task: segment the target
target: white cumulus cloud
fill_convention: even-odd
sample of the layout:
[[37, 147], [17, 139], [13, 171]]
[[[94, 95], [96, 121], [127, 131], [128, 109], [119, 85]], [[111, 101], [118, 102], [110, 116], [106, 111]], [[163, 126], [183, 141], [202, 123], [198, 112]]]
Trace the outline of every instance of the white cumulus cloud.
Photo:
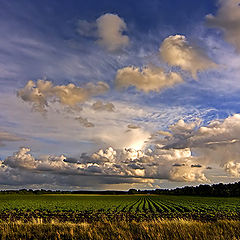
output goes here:
[[[153, 151], [149, 149], [145, 151], [132, 149], [115, 150], [111, 147], [105, 149], [101, 149], [93, 154], [84, 154], [78, 159], [68, 158], [63, 155], [57, 156], [51, 155], [41, 156], [36, 158], [30, 153], [30, 149], [22, 147], [19, 151], [8, 157], [1, 163], [1, 169], [0, 184], [2, 184], [1, 177], [5, 177], [5, 185], [14, 183], [17, 185], [23, 185], [29, 182], [29, 176], [32, 176], [32, 184], [53, 184], [62, 185], [65, 180], [65, 185], [72, 184], [76, 178], [83, 176], [87, 179], [90, 177], [101, 182], [107, 181], [108, 184], [149, 182], [150, 184], [155, 179], [168, 179], [174, 181], [202, 182], [207, 180], [203, 172], [204, 168], [198, 167], [195, 168], [191, 167], [196, 161], [192, 158], [190, 149], [175, 149], [167, 150], [156, 147]], [[85, 185], [80, 182], [73, 184], [78, 186]], [[90, 181], [89, 185], [93, 184]]]
[[134, 86], [139, 90], [143, 91], [147, 93], [151, 91], [155, 91], [158, 92], [162, 90], [163, 89], [171, 87], [175, 85], [183, 82], [181, 75], [175, 72], [165, 72], [162, 68], [151, 66], [147, 66], [142, 68], [130, 66], [126, 67], [118, 70], [116, 76], [115, 80], [117, 88], [122, 88], [126, 87]]
[[97, 42], [100, 45], [110, 52], [119, 50], [125, 47], [129, 44], [129, 40], [128, 36], [123, 33], [127, 30], [127, 26], [125, 22], [125, 21], [116, 14], [114, 14], [106, 13], [98, 18], [95, 22], [89, 22], [85, 20], [79, 20], [77, 24], [77, 31], [80, 35], [90, 37], [94, 37], [98, 39]]
[[77, 106], [77, 104], [83, 103], [91, 97], [103, 94], [110, 89], [109, 88], [108, 84], [103, 82], [98, 82], [97, 84], [89, 83], [83, 87], [79, 87], [71, 83], [67, 85], [56, 85], [55, 87], [51, 81], [42, 80], [38, 80], [37, 83], [30, 80], [22, 89], [18, 90], [17, 94], [23, 101], [30, 102], [33, 106], [34, 110], [42, 112], [46, 111], [46, 108], [51, 101], [56, 101], [62, 104], [73, 108]]
[[219, 8], [217, 12], [216, 16], [215, 16], [211, 14], [207, 15], [206, 18], [207, 24], [211, 27], [219, 28], [223, 31], [226, 42], [227, 41], [235, 46], [238, 51], [240, 51], [240, 1], [238, 0], [219, 0]]
[[129, 40], [128, 36], [124, 35], [123, 34], [123, 30], [124, 32], [127, 28], [126, 24], [123, 19], [118, 16], [119, 15], [111, 14], [107, 13], [98, 18], [96, 22], [97, 22], [98, 31], [99, 37], [98, 43], [110, 51], [115, 51], [122, 48], [123, 47], [127, 46], [129, 44]]
[[240, 127], [240, 114], [236, 114], [225, 119], [221, 120], [215, 120], [211, 121], [208, 125], [204, 126], [200, 126], [199, 121], [190, 123], [187, 123], [181, 120], [174, 124], [169, 127], [169, 135], [164, 134], [165, 138], [154, 141], [160, 143], [166, 149], [179, 149], [190, 148], [195, 154], [198, 158], [198, 163], [205, 165], [216, 165], [224, 170], [233, 176], [237, 177], [240, 173]]
[[185, 36], [181, 35], [176, 35], [174, 36], [170, 36], [164, 40], [159, 49], [162, 59], [171, 66], [177, 66], [181, 68], [186, 71], [190, 72], [193, 78], [197, 80], [197, 74], [198, 72], [207, 70], [216, 67], [216, 64], [212, 61], [209, 58], [202, 50], [197, 47], [194, 46], [189, 43]]

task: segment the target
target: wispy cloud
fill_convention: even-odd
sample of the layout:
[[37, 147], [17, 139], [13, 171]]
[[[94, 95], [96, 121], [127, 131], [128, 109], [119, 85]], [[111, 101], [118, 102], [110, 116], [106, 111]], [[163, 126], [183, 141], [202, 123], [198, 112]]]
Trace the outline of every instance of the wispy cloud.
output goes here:
[[8, 132], [6, 132], [0, 131], [0, 146], [4, 146], [4, 143], [7, 142], [23, 141], [24, 139], [20, 137], [15, 135]]

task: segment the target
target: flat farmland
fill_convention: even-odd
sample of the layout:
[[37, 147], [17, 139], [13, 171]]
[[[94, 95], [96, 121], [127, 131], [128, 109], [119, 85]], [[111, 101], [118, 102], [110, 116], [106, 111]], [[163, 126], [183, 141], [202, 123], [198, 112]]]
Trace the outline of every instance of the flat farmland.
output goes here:
[[76, 222], [98, 220], [103, 218], [112, 219], [123, 219], [140, 221], [158, 218], [169, 219], [181, 218], [207, 221], [212, 220], [226, 219], [233, 220], [240, 219], [240, 198], [206, 197], [180, 196], [156, 195], [88, 195], [66, 194], [52, 194], [32, 195], [10, 194], [2, 194], [0, 197], [0, 219], [5, 220], [24, 220], [28, 221], [33, 218], [36, 219], [40, 218], [47, 222], [51, 219], [57, 219], [61, 221], [71, 221]]

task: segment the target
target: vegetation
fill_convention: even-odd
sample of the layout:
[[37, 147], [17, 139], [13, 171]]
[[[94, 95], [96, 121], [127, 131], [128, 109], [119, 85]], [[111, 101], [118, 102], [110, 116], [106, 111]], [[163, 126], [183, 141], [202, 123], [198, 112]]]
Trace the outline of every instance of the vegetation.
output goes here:
[[200, 185], [195, 187], [191, 186], [186, 186], [181, 188], [171, 189], [163, 189], [147, 190], [143, 190], [129, 189], [129, 191], [62, 191], [56, 190], [56, 191], [40, 189], [42, 190], [23, 189], [17, 190], [6, 190], [0, 191], [1, 194], [16, 194], [16, 193], [24, 195], [27, 194], [38, 194], [36, 195], [45, 194], [90, 194], [113, 195], [121, 195], [144, 194], [158, 194], [164, 195], [162, 194], [169, 195], [181, 195], [202, 196], [225, 197], [240, 197], [240, 182], [233, 183], [225, 184], [222, 183], [210, 185]]
[[105, 220], [89, 223], [72, 223], [68, 222], [60, 223], [61, 222], [42, 223], [40, 218], [32, 222], [25, 223], [20, 221], [5, 223], [7, 222], [0, 223], [0, 238], [4, 240], [9, 239], [13, 240], [24, 239], [95, 239], [93, 240], [102, 239], [106, 240], [123, 239], [131, 240], [136, 239], [140, 240], [143, 239], [155, 239], [162, 240], [188, 239], [209, 240], [207, 239], [215, 240], [235, 240], [240, 239], [240, 221], [234, 221], [222, 220], [212, 223], [206, 222], [179, 220], [155, 220], [139, 222], [132, 221], [132, 222], [123, 221], [117, 222], [112, 222]]
[[[96, 192], [67, 192], [38, 190], [35, 191], [23, 189], [18, 191], [2, 191], [0, 195], [0, 239], [225, 239], [240, 239], [240, 212], [239, 183], [232, 184], [202, 185], [195, 187], [187, 187], [170, 190], [166, 190], [140, 191], [135, 189], [131, 189], [127, 192], [112, 191]], [[233, 195], [238, 197], [228, 197]], [[205, 197], [208, 195], [212, 197]]]
[[222, 183], [210, 185], [200, 185], [195, 187], [191, 186], [186, 186], [182, 188], [178, 188], [170, 190], [168, 189], [157, 189], [152, 192], [152, 193], [159, 194], [178, 195], [184, 195], [203, 196], [210, 196], [229, 197], [240, 197], [240, 182], [225, 184]]
[[205, 221], [215, 221], [221, 219], [225, 219], [240, 220], [240, 198], [204, 197], [183, 196], [155, 195], [119, 195], [115, 196], [109, 195], [104, 196], [98, 195], [93, 195], [59, 194], [27, 195], [11, 194], [0, 195], [0, 219], [8, 219], [13, 221], [17, 220], [28, 221], [34, 218], [40, 218], [47, 222], [53, 219], [57, 219], [61, 221], [83, 222], [84, 221], [90, 222], [99, 220], [103, 217], [110, 220], [116, 220], [141, 221], [155, 219], [171, 219], [178, 218], [191, 219]]

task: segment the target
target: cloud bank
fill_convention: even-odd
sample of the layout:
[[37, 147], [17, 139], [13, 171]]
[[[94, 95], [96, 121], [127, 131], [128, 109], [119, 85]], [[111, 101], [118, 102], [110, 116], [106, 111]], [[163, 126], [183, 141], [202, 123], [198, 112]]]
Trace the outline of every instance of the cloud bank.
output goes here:
[[[32, 155], [29, 148], [20, 148], [19, 151], [8, 157], [1, 164], [0, 172], [1, 170], [0, 184], [2, 182], [1, 178], [5, 178], [5, 185], [11, 184], [22, 185], [26, 184], [30, 175], [34, 175], [34, 183], [39, 184], [50, 184], [49, 179], [57, 185], [72, 185], [80, 187], [87, 185], [76, 181], [84, 176], [88, 179], [92, 179], [87, 186], [99, 180], [99, 187], [102, 184], [151, 183], [154, 181], [163, 179], [176, 182], [209, 182], [208, 173], [217, 169], [221, 169], [226, 172], [226, 176], [240, 177], [240, 114], [236, 114], [225, 119], [212, 121], [205, 126], [201, 126], [201, 120], [187, 123], [181, 120], [169, 126], [168, 131], [160, 131], [150, 140], [148, 147], [137, 150], [133, 148], [117, 149], [110, 147], [104, 148], [92, 153], [83, 153], [78, 158], [68, 157], [64, 155], [49, 155], [41, 156], [37, 158]], [[135, 127], [133, 131], [139, 131]]]
[[[70, 182], [77, 177], [90, 177], [101, 180], [109, 177], [108, 184], [132, 183], [147, 182], [151, 183], [155, 179], [168, 179], [174, 181], [205, 181], [206, 179], [202, 172], [204, 168], [196, 168], [190, 167], [193, 163], [189, 149], [179, 150], [166, 150], [157, 148], [153, 151], [149, 149], [145, 152], [133, 149], [115, 150], [110, 147], [109, 148], [100, 150], [90, 155], [83, 153], [79, 159], [68, 158], [64, 155], [56, 156], [49, 155], [36, 158], [31, 154], [29, 148], [20, 148], [19, 151], [8, 157], [1, 163], [1, 177], [6, 177], [5, 185], [12, 184], [23, 185], [29, 182], [29, 175], [35, 175], [32, 184], [48, 184], [54, 179], [51, 184], [63, 185], [62, 181], [64, 177], [66, 182]], [[184, 163], [180, 175], [178, 166], [176, 166], [176, 162]], [[73, 184], [80, 187], [84, 185], [80, 182]], [[42, 179], [45, 175], [45, 180]], [[184, 168], [185, 170], [183, 175]]]

